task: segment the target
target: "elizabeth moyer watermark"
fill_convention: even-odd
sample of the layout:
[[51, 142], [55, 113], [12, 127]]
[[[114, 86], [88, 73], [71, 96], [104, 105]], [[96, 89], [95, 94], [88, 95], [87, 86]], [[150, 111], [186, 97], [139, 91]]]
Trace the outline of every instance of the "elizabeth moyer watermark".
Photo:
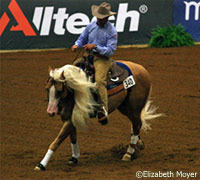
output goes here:
[[173, 179], [178, 178], [183, 178], [183, 180], [188, 179], [193, 179], [197, 178], [198, 174], [197, 172], [192, 172], [176, 171], [175, 172], [169, 171], [164, 172], [158, 171], [159, 172], [145, 171], [137, 171], [136, 174], [136, 176], [138, 179], [143, 178], [175, 178]]

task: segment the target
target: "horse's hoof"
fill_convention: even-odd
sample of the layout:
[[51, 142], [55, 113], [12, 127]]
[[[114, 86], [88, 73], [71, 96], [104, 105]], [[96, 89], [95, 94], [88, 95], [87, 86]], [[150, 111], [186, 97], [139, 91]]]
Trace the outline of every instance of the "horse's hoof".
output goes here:
[[78, 163], [78, 159], [74, 157], [71, 157], [68, 161], [68, 165], [76, 165]]
[[139, 156], [139, 150], [137, 149], [134, 150], [136, 151], [132, 154], [128, 153], [127, 151], [126, 155], [125, 153], [122, 159], [124, 161], [130, 161], [138, 158]]
[[36, 171], [45, 171], [46, 170], [44, 166], [40, 163], [33, 169]]
[[101, 120], [97, 121], [102, 124], [100, 125], [104, 125], [108, 124], [108, 122], [107, 118], [106, 119], [99, 121]]
[[126, 153], [127, 154], [124, 154], [123, 158], [122, 156], [122, 161], [127, 161], [125, 162], [131, 161], [131, 155]]
[[137, 159], [139, 156], [139, 150], [137, 148], [136, 150], [131, 156], [131, 160]]
[[137, 146], [139, 149], [140, 150], [144, 150], [145, 146], [144, 143], [145, 142], [139, 139], [137, 142]]

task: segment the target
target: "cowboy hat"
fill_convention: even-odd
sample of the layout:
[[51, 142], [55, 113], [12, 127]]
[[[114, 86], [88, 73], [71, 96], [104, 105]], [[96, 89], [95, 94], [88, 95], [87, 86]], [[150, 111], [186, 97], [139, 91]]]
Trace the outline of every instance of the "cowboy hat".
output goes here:
[[102, 19], [106, 17], [111, 16], [117, 13], [110, 11], [111, 7], [112, 6], [108, 3], [104, 2], [98, 6], [96, 5], [92, 5], [91, 7], [92, 15], [100, 19]]

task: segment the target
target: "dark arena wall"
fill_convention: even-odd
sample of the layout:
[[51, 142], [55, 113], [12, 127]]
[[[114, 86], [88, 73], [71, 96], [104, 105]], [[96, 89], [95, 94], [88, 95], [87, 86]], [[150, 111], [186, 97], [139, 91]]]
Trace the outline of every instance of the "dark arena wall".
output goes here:
[[[0, 49], [29, 49], [60, 48], [71, 47], [80, 34], [84, 29], [93, 19], [91, 12], [91, 5], [95, 4], [98, 5], [103, 1], [98, 0], [92, 1], [86, 0], [82, 1], [78, 0], [60, 0], [56, 1], [46, 0], [34, 0], [30, 1], [22, 0], [2, 0], [1, 3], [0, 15], [1, 19], [1, 25], [0, 30], [1, 42]], [[173, 6], [173, 1], [159, 0], [152, 1], [144, 0], [130, 0], [126, 1], [116, 0], [109, 0], [113, 11], [117, 13], [115, 16], [111, 16], [110, 20], [116, 28], [118, 32], [119, 45], [136, 44], [141, 44], [148, 43], [151, 36], [152, 29], [158, 25], [161, 26], [166, 26], [172, 24]]]
[[[46, 0], [34, 0], [30, 1], [22, 0], [1, 0], [0, 15], [0, 37], [1, 41], [0, 46], [0, 50], [13, 49], [35, 49], [62, 48], [71, 47], [80, 34], [89, 23], [94, 20], [91, 13], [91, 5], [98, 5], [103, 1], [97, 0], [93, 1], [87, 0], [82, 1], [78, 0], [60, 0], [56, 1]], [[199, 12], [200, 4], [199, 0], [155, 0], [151, 1], [147, 0], [129, 0], [125, 1], [119, 0], [108, 0], [112, 7], [112, 11], [116, 12], [116, 15], [110, 17], [109, 20], [116, 27], [118, 34], [118, 45], [147, 44], [151, 38], [153, 29], [158, 26], [163, 27], [180, 24], [185, 27], [186, 32], [191, 34], [195, 41], [200, 41], [200, 10]]]

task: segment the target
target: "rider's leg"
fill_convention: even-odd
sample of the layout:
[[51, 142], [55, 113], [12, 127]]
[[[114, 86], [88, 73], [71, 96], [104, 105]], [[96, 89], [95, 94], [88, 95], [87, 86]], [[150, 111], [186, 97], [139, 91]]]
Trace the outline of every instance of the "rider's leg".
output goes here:
[[105, 120], [106, 119], [107, 121], [108, 109], [108, 105], [107, 88], [106, 90], [107, 82], [107, 75], [109, 70], [111, 66], [112, 61], [110, 59], [102, 58], [98, 58], [94, 60], [95, 72], [95, 78], [97, 85], [97, 87], [101, 101], [102, 101], [101, 106], [98, 113], [97, 112], [98, 119], [100, 122]]

